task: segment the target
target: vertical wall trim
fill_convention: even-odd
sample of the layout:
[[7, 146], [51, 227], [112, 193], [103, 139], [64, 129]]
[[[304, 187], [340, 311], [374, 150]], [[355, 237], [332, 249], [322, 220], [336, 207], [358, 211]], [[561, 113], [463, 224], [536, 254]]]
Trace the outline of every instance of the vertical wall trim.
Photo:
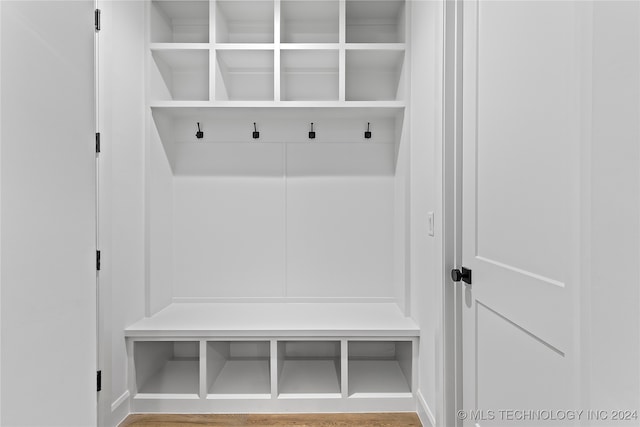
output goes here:
[[144, 222], [144, 313], [147, 318], [151, 315], [151, 286], [150, 279], [151, 263], [150, 249], [151, 244], [150, 239], [151, 230], [150, 223], [150, 206], [151, 198], [150, 194], [151, 154], [150, 143], [151, 115], [149, 107], [150, 87], [149, 79], [145, 77], [149, 75], [151, 56], [147, 48], [150, 43], [150, 29], [151, 2], [145, 2], [144, 27], [145, 25], [144, 38], [144, 83], [145, 113], [144, 144], [143, 157], [144, 155], [143, 176], [144, 203], [143, 201]]
[[593, 98], [592, 92], [593, 84], [592, 74], [593, 70], [593, 6], [589, 1], [580, 5], [579, 17], [578, 40], [582, 41], [578, 47], [581, 58], [580, 77], [580, 103], [581, 107], [579, 128], [580, 132], [579, 139], [581, 148], [580, 153], [580, 162], [578, 182], [579, 188], [578, 214], [571, 215], [580, 218], [579, 231], [578, 266], [574, 270], [578, 272], [574, 283], [580, 283], [580, 287], [574, 290], [577, 294], [573, 300], [579, 303], [575, 310], [576, 323], [579, 329], [576, 345], [576, 358], [580, 362], [575, 364], [576, 387], [578, 387], [579, 407], [584, 408], [591, 408], [590, 390], [591, 368], [590, 360], [591, 350], [590, 330], [591, 316], [591, 206], [591, 162]]
[[[106, 327], [106, 320], [111, 318], [108, 312], [109, 304], [106, 291], [102, 292], [101, 274], [96, 269], [96, 278], [95, 282], [96, 294], [96, 371], [103, 371], [105, 375], [101, 379], [101, 390], [97, 396], [97, 426], [105, 426], [110, 418], [109, 403], [111, 392], [110, 376], [111, 372], [111, 357], [110, 334], [106, 333], [111, 329]], [[101, 65], [100, 36], [101, 28], [94, 31], [94, 116], [96, 136], [101, 132], [101, 105], [102, 101], [100, 96], [102, 80], [100, 70]], [[100, 155], [96, 150], [95, 159], [95, 241], [97, 251], [101, 249], [101, 217], [100, 213], [101, 209]], [[98, 0], [93, 0], [94, 10], [99, 10], [102, 5]], [[100, 16], [94, 15], [94, 19]]]
[[[407, 153], [405, 183], [405, 202], [404, 229], [402, 230], [404, 237], [404, 266], [403, 283], [404, 291], [402, 294], [404, 300], [402, 305], [405, 316], [409, 317], [412, 315], [411, 308], [411, 264], [412, 260], [411, 229], [412, 226], [411, 221], [412, 203], [411, 194], [412, 183], [411, 178], [412, 174], [411, 161], [412, 157], [411, 130], [411, 112], [409, 111], [403, 115], [403, 126], [401, 138], [401, 143], [407, 144]], [[411, 16], [411, 2], [406, 2], [403, 10], [405, 23], [405, 32], [404, 37], [405, 43], [405, 51], [403, 67], [404, 73], [404, 97], [405, 103], [410, 110], [411, 102], [412, 61], [411, 56], [411, 29], [412, 25]]]
[[348, 371], [349, 356], [348, 352], [348, 348], [349, 344], [347, 339], [343, 338], [340, 343], [341, 349], [340, 355], [341, 365], [340, 364], [341, 369], [340, 376], [341, 392], [342, 398], [348, 398], [349, 394]]
[[444, 91], [442, 109], [443, 113], [442, 168], [442, 191], [442, 261], [440, 275], [442, 290], [442, 347], [436, 356], [439, 360], [438, 367], [436, 391], [438, 398], [436, 417], [439, 425], [458, 426], [460, 422], [455, 415], [457, 404], [461, 401], [462, 387], [458, 369], [461, 364], [462, 353], [458, 351], [462, 333], [460, 314], [456, 309], [456, 302], [462, 295], [461, 290], [462, 284], [454, 284], [448, 277], [448, 272], [461, 262], [461, 237], [462, 211], [461, 207], [462, 183], [462, 58], [462, 16], [463, 0], [444, 0], [443, 33], [444, 44], [443, 73]]
[[275, 0], [274, 3], [274, 75], [274, 101], [281, 101], [281, 25], [281, 4], [280, 0]]
[[421, 422], [424, 427], [435, 427], [436, 423], [435, 418], [425, 399], [420, 390], [418, 390], [416, 394], [417, 398], [417, 413], [419, 418]]
[[[2, 207], [2, 184], [1, 179], [2, 173], [2, 158], [1, 154], [2, 150], [2, 103], [0, 102], [0, 243], [1, 241]], [[2, 49], [2, 14], [3, 2], [0, 2], [0, 100], [2, 99]], [[0, 250], [0, 319], [2, 318], [1, 314], [2, 288], [1, 272], [2, 258], [1, 248]], [[2, 340], [0, 336], [0, 385], [1, 383], [1, 374], [2, 344]], [[0, 393], [0, 424], [2, 424], [2, 401], [1, 390]], [[1, 329], [1, 319], [0, 321], [0, 331]]]
[[345, 101], [346, 97], [346, 31], [346, 0], [339, 0], [339, 41], [338, 39], [339, 46], [339, 69], [338, 73], [339, 81], [339, 94], [338, 101]]

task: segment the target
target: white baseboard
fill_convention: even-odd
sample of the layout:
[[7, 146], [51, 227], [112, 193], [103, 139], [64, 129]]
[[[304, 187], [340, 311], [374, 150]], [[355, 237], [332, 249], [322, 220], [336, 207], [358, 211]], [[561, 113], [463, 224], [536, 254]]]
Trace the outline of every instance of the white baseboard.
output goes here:
[[120, 425], [129, 414], [130, 412], [130, 393], [127, 389], [123, 394], [116, 399], [111, 405], [111, 425], [115, 427], [116, 426]]
[[436, 427], [436, 422], [433, 413], [426, 402], [420, 390], [417, 390], [417, 403], [418, 403], [417, 407], [418, 411], [417, 412], [423, 427]]
[[259, 298], [251, 297], [241, 298], [223, 297], [172, 297], [172, 303], [394, 303], [397, 301], [392, 297], [346, 297], [342, 298], [328, 297], [319, 297], [315, 298], [311, 297], [263, 297]]

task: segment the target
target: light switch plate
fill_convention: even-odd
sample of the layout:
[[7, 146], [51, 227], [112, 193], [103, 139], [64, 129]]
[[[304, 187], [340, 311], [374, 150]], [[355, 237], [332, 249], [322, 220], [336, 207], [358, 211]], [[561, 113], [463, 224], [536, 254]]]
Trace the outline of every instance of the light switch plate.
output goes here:
[[434, 214], [433, 212], [429, 212], [427, 213], [428, 231], [428, 235], [430, 236], [434, 236]]

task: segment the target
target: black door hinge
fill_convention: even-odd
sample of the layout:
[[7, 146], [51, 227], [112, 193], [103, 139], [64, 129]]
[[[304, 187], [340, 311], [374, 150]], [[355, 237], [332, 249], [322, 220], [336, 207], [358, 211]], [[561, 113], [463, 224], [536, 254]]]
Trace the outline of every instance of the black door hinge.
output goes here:
[[101, 267], [101, 251], [97, 250], [99, 251], [96, 251], [96, 267], [97, 271], [100, 271]]
[[101, 142], [101, 136], [99, 132], [97, 133], [96, 134], [96, 153], [100, 153], [101, 149], [100, 140]]
[[99, 9], [95, 9], [95, 29], [96, 31], [100, 31], [101, 29], [101, 10]]
[[97, 391], [100, 392], [102, 388], [101, 379], [101, 370], [98, 370], [97, 373]]

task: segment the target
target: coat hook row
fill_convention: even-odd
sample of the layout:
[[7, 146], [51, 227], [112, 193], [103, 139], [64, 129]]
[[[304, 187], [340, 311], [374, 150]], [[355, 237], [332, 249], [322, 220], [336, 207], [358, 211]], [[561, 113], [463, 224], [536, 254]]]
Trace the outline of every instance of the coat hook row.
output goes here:
[[[310, 124], [310, 129], [308, 133], [308, 139], [316, 139], [316, 132], [314, 129], [314, 124], [312, 121]], [[257, 123], [253, 121], [253, 125], [252, 138], [255, 139], [260, 139], [260, 133], [257, 129]], [[197, 139], [201, 139], [204, 137], [204, 133], [201, 128], [200, 122], [197, 122], [197, 131], [195, 135]], [[369, 139], [373, 136], [370, 127], [370, 122], [367, 122], [367, 126], [364, 132], [364, 138]]]

